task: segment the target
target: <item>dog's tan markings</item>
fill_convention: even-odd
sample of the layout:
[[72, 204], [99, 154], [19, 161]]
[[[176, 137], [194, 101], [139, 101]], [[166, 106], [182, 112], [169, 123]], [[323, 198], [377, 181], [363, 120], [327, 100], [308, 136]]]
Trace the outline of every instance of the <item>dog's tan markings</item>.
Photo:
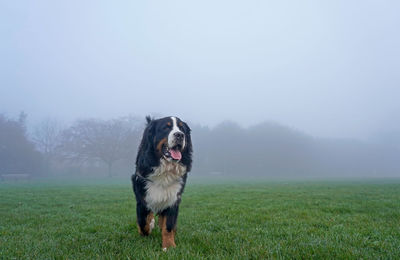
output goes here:
[[161, 151], [163, 144], [165, 144], [167, 142], [167, 138], [163, 138], [157, 145], [157, 147], [156, 147], [158, 152], [162, 152]]
[[182, 122], [181, 122], [179, 122], [179, 126], [181, 126], [182, 128], [183, 124]]
[[167, 122], [167, 125], [170, 126], [171, 126], [171, 122]]
[[152, 212], [151, 212], [147, 215], [146, 220], [146, 224], [142, 231], [139, 225], [137, 225], [140, 235], [144, 236], [149, 235], [154, 227], [154, 216]]
[[162, 248], [165, 252], [165, 250], [171, 247], [176, 247], [175, 240], [175, 238], [176, 228], [175, 228], [169, 232], [168, 233], [166, 225], [167, 219], [167, 217], [165, 216], [159, 216], [159, 225], [161, 229], [162, 235]]

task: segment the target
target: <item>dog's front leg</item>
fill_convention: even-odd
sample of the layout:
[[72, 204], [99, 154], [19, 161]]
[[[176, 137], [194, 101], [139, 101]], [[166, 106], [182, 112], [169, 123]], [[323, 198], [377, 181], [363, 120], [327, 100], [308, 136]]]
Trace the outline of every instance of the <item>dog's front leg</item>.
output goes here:
[[162, 236], [162, 248], [165, 252], [169, 247], [176, 247], [175, 240], [176, 228], [178, 213], [178, 206], [175, 206], [168, 208], [161, 213], [160, 212], [159, 219], [159, 225], [161, 230]]
[[139, 233], [143, 236], [148, 236], [151, 232], [154, 226], [154, 218], [153, 213], [149, 210], [143, 205], [139, 203], [137, 203], [137, 224]]

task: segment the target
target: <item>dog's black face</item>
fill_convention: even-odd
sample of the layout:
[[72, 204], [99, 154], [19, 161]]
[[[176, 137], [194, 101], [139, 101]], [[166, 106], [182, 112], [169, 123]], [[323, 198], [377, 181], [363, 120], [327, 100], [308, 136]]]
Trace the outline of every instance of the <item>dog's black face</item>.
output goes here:
[[190, 132], [191, 131], [187, 124], [178, 118], [176, 117], [167, 117], [155, 120], [153, 120], [147, 117], [147, 125], [144, 131], [142, 142], [141, 142], [136, 163], [140, 172], [145, 175], [151, 168], [159, 165], [161, 159], [166, 159], [164, 160], [181, 163], [186, 166], [188, 171], [190, 171], [192, 159], [191, 161], [192, 148]]

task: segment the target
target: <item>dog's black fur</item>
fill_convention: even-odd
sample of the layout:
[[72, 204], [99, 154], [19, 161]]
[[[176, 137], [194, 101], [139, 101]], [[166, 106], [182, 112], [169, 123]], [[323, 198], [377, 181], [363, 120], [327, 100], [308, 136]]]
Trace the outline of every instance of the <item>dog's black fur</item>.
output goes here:
[[[161, 150], [161, 144], [169, 135], [172, 129], [173, 122], [171, 117], [167, 117], [155, 120], [146, 116], [147, 122], [139, 148], [136, 160], [136, 173], [131, 177], [134, 193], [136, 197], [137, 222], [139, 231], [142, 235], [148, 235], [149, 231], [145, 229], [147, 216], [152, 212], [148, 206], [145, 199], [149, 192], [145, 186], [151, 181], [152, 174], [156, 168], [160, 166], [160, 162], [165, 159]], [[185, 145], [181, 151], [181, 159], [173, 162], [182, 165], [186, 167], [186, 173], [183, 174], [180, 180], [181, 185], [175, 203], [159, 212], [152, 213], [167, 217], [166, 228], [169, 233], [176, 228], [177, 217], [182, 194], [186, 183], [187, 173], [191, 170], [192, 162], [192, 147], [190, 129], [186, 123], [176, 117], [176, 124], [184, 135]]]

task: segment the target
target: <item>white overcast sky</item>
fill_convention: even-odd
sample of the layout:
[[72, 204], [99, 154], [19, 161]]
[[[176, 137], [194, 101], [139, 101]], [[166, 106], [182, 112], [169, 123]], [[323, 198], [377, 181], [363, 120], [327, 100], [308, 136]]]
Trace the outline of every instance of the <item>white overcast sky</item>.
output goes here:
[[246, 0], [162, 1], [18, 1], [0, 1], [0, 112], [14, 118], [22, 110], [27, 112], [32, 123], [47, 117], [56, 117], [66, 121], [86, 117], [107, 118], [131, 114], [140, 116], [153, 113], [178, 116], [187, 121], [212, 126], [223, 120], [233, 120], [245, 126], [268, 120], [276, 121], [317, 136], [363, 138], [383, 129], [398, 127], [400, 106], [400, 1], [337, 0], [325, 1], [260, 1]]

